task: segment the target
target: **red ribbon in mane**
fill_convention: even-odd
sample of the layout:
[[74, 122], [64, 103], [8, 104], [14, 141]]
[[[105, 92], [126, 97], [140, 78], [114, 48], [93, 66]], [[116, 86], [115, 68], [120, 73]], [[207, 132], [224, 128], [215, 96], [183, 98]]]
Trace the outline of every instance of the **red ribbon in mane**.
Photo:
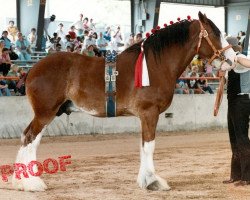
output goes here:
[[137, 88], [141, 88], [142, 86], [142, 72], [143, 56], [143, 52], [141, 51], [136, 62], [135, 71], [135, 79], [134, 86]]

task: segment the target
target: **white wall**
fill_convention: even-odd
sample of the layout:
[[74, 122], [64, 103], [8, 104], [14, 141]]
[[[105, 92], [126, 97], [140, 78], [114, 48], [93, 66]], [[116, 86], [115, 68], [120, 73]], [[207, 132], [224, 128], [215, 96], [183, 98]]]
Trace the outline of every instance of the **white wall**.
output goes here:
[[[158, 123], [157, 130], [162, 131], [191, 130], [218, 128], [225, 128], [227, 124], [226, 122], [227, 104], [226, 96], [225, 95], [217, 118], [213, 116], [213, 108], [215, 97], [215, 95], [205, 94], [203, 95], [175, 95], [171, 107], [165, 112], [160, 115], [160, 119]], [[52, 123], [48, 126], [46, 135], [72, 135], [96, 133], [104, 134], [109, 133], [140, 132], [140, 122], [138, 118], [134, 117], [101, 118], [92, 117], [84, 113], [72, 113], [68, 118], [64, 113], [61, 117], [56, 117]], [[0, 97], [0, 138], [11, 138], [20, 137], [21, 134], [33, 117], [33, 113], [31, 107], [28, 102], [26, 97]], [[173, 113], [173, 118], [165, 118], [165, 113]]]

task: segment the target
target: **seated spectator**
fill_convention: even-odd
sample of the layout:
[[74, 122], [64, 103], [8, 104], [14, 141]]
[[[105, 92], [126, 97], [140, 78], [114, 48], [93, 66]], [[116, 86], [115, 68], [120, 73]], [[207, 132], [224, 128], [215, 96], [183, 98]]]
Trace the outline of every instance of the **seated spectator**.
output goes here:
[[103, 34], [101, 31], [99, 34], [99, 39], [98, 37], [96, 44], [97, 42], [97, 47], [98, 47], [102, 57], [103, 55], [105, 58], [106, 54], [106, 50], [107, 52], [106, 47], [108, 46], [108, 42], [103, 38]]
[[120, 47], [125, 45], [122, 43], [122, 39], [123, 41], [121, 30], [119, 25], [117, 28], [117, 30], [114, 35], [113, 37], [114, 41], [114, 44], [117, 46], [115, 47]]
[[8, 86], [5, 80], [0, 80], [0, 96], [4, 96], [3, 95], [7, 96], [11, 96], [10, 89], [9, 91]]
[[185, 70], [180, 77], [178, 80], [177, 78], [175, 89], [175, 94], [193, 94], [193, 90], [190, 90], [189, 88], [186, 80], [182, 79], [180, 79], [185, 77], [185, 72], [186, 74]]
[[19, 76], [19, 80], [16, 86], [18, 91], [20, 95], [24, 95], [26, 94], [25, 87], [25, 81], [27, 74], [24, 70], [23, 68], [19, 68], [18, 71]]
[[126, 43], [125, 44], [125, 49], [133, 45], [134, 43], [135, 45], [134, 35], [135, 34], [131, 33]]
[[61, 49], [61, 44], [59, 43], [57, 43], [55, 47], [55, 49], [51, 47], [48, 51], [49, 54], [56, 53], [56, 52], [60, 52], [62, 48]]
[[[210, 94], [214, 94], [213, 90], [211, 88], [208, 84], [207, 79], [203, 80], [200, 80], [199, 78], [198, 83], [203, 91], [206, 92], [207, 90]], [[205, 77], [205, 73], [201, 73], [200, 76], [201, 77]]]
[[18, 38], [16, 42], [16, 46], [17, 52], [18, 55], [20, 60], [31, 60], [30, 49], [30, 44], [23, 36], [21, 32], [19, 32], [17, 36], [18, 36]]
[[34, 28], [32, 28], [31, 31], [27, 37], [27, 39], [29, 42], [32, 50], [35, 51], [37, 38], [36, 31], [36, 29]]
[[0, 57], [0, 72], [2, 72], [4, 77], [5, 76], [8, 74], [8, 73], [10, 69], [11, 63], [11, 61], [9, 55], [9, 50], [7, 48], [3, 48], [2, 51], [2, 53]]
[[10, 20], [12, 21], [9, 21], [9, 26], [7, 28], [8, 33], [10, 38], [9, 39], [13, 42], [15, 42], [17, 38], [16, 37], [18, 32], [18, 28], [14, 25], [14, 21]]
[[[189, 88], [189, 89], [193, 90], [193, 93], [196, 94], [203, 94], [205, 93], [200, 86], [197, 79], [192, 79], [194, 80], [187, 80], [187, 84]], [[190, 76], [190, 77], [197, 78], [197, 74], [194, 72], [192, 72]]]
[[66, 52], [73, 52], [74, 50], [71, 46], [67, 46], [66, 48]]
[[88, 45], [86, 50], [84, 52], [87, 56], [94, 57], [95, 56], [94, 47], [94, 46], [90, 44], [91, 45]]
[[[19, 70], [18, 66], [13, 64], [11, 67], [11, 68], [8, 74], [6, 75], [9, 77], [19, 77], [18, 72], [18, 68]], [[16, 85], [18, 81], [10, 80], [8, 80], [6, 81], [8, 85], [8, 89], [13, 89], [16, 95], [19, 95]]]
[[11, 45], [11, 41], [8, 37], [8, 31], [3, 31], [2, 34], [2, 38], [1, 36], [0, 40], [3, 40], [5, 45], [5, 48], [10, 49]]
[[96, 27], [95, 29], [95, 23], [93, 23], [93, 19], [91, 17], [89, 24], [89, 30], [95, 31]]
[[98, 38], [98, 36], [96, 32], [93, 32], [92, 35], [93, 39], [97, 40]]
[[14, 50], [13, 46], [11, 46], [9, 51], [9, 55], [11, 60], [17, 60], [18, 58], [18, 56]]
[[105, 39], [109, 42], [111, 42], [111, 28], [109, 26], [105, 29], [107, 30], [105, 31], [103, 36], [104, 38]]
[[68, 33], [70, 36], [72, 42], [75, 38], [76, 40], [77, 35], [75, 31], [75, 26], [71, 26], [70, 29], [70, 31]]
[[89, 21], [87, 17], [85, 18], [84, 18], [83, 22], [83, 26], [84, 30], [88, 30], [89, 32], [89, 28], [88, 21]]
[[199, 55], [196, 55], [192, 61], [191, 64], [193, 66], [197, 66], [198, 68], [198, 72], [205, 72], [204, 65], [202, 60]]
[[[66, 35], [63, 29], [63, 25], [64, 26], [61, 22], [58, 26], [59, 27], [56, 32], [58, 37], [62, 38], [63, 39], [64, 39]], [[63, 42], [64, 42], [64, 41], [63, 40]]]
[[96, 40], [94, 39], [93, 38], [91, 34], [89, 34], [88, 38], [84, 40], [84, 41], [81, 52], [83, 52], [88, 49], [86, 48], [91, 45], [93, 45], [94, 48], [96, 48]]
[[[72, 49], [73, 47], [73, 43], [72, 43], [70, 35], [66, 35], [65, 38], [66, 39], [65, 46], [67, 48], [69, 45]], [[66, 50], [67, 49], [65, 49], [65, 50]]]
[[137, 33], [135, 39], [135, 43], [141, 42], [143, 38], [142, 37], [142, 33]]

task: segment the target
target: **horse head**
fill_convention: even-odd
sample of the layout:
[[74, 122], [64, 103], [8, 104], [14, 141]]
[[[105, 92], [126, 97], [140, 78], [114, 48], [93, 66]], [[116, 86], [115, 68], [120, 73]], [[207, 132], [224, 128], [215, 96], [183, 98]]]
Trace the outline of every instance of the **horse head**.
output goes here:
[[208, 63], [210, 64], [214, 59], [218, 59], [223, 60], [225, 59], [223, 52], [227, 50], [227, 49], [231, 47], [230, 45], [222, 45], [222, 38], [220, 30], [217, 27], [211, 20], [206, 17], [206, 15], [199, 12], [198, 17], [199, 15], [199, 21], [200, 30], [198, 43], [197, 50], [197, 54], [198, 54], [203, 58], [207, 58], [209, 59]]

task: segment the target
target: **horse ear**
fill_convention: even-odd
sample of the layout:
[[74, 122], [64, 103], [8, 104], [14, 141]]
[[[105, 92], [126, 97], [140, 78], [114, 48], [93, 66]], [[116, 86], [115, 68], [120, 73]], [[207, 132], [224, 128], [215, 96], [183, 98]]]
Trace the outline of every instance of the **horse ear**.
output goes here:
[[199, 15], [199, 20], [204, 23], [208, 22], [207, 21], [207, 18], [205, 14], [202, 14], [199, 10], [198, 17]]

